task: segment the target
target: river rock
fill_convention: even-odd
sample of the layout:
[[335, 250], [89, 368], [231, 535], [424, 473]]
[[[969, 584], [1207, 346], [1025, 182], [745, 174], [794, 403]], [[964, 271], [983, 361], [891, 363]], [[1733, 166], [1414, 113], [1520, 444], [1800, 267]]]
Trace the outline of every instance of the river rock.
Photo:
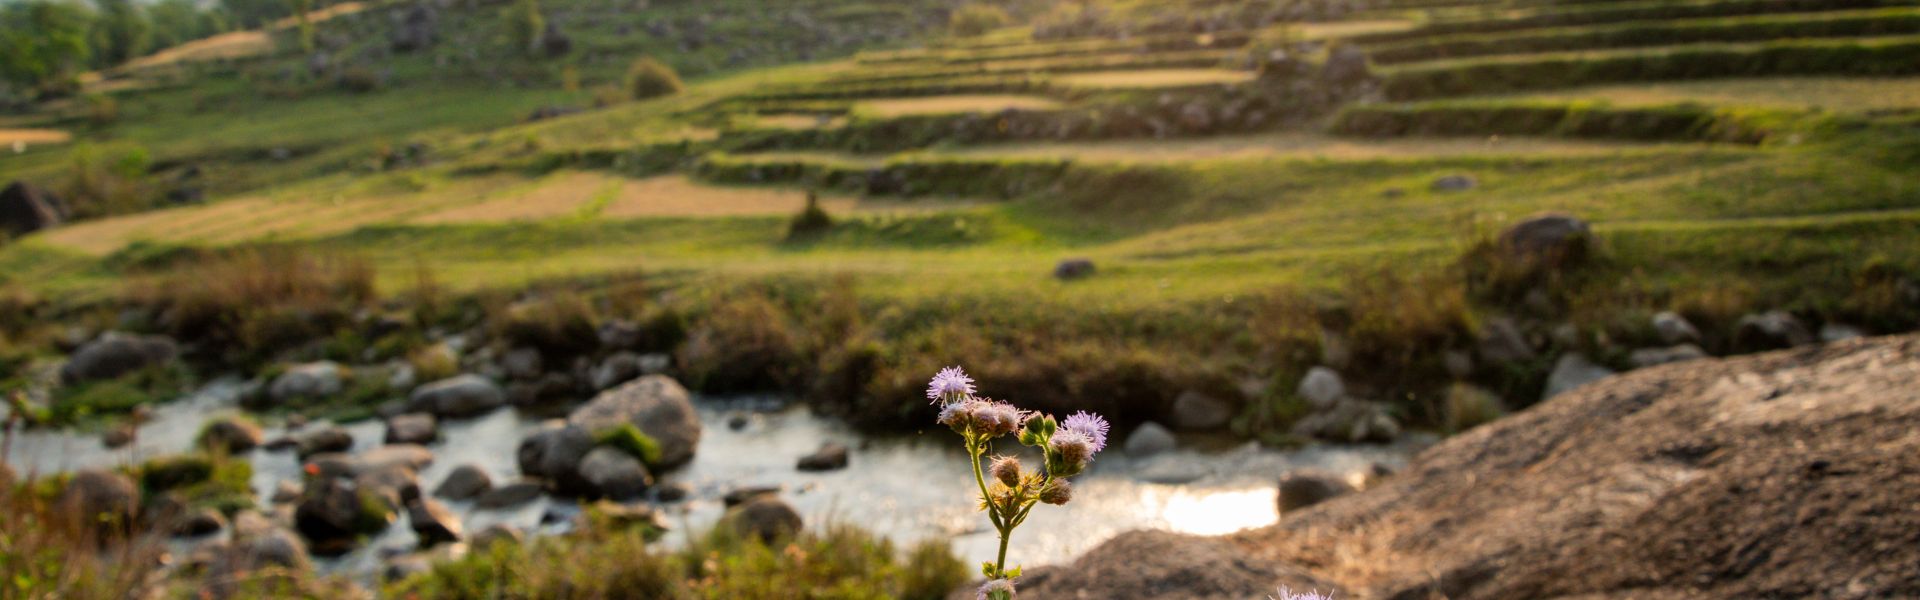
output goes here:
[[108, 449], [120, 449], [132, 443], [137, 435], [137, 428], [133, 423], [116, 423], [101, 433], [101, 444]]
[[243, 453], [261, 445], [264, 438], [263, 430], [253, 421], [235, 416], [229, 416], [212, 420], [205, 425], [197, 439], [199, 447], [235, 454]]
[[75, 473], [62, 493], [58, 503], [66, 513], [87, 524], [113, 523], [121, 527], [130, 526], [140, 507], [140, 492], [134, 481], [126, 475], [106, 470], [88, 469]]
[[1291, 430], [1295, 435], [1346, 443], [1374, 442], [1379, 443], [1390, 443], [1400, 436], [1402, 429], [1382, 405], [1347, 397], [1328, 409], [1312, 413], [1296, 422]]
[[1172, 454], [1162, 454], [1149, 459], [1139, 466], [1134, 474], [1134, 478], [1143, 482], [1166, 485], [1185, 485], [1204, 478], [1213, 473], [1213, 468], [1206, 459], [1188, 455]]
[[308, 546], [299, 536], [286, 529], [264, 524], [258, 529], [243, 533], [236, 516], [234, 541], [222, 547], [217, 547], [207, 568], [207, 580], [212, 582], [213, 597], [238, 597], [237, 589], [231, 589], [235, 582], [261, 568], [279, 568], [301, 573], [309, 572], [312, 568]]
[[390, 511], [397, 511], [421, 496], [418, 480], [417, 472], [400, 465], [390, 465], [379, 468], [362, 471], [352, 479], [363, 495], [369, 495], [380, 498]]
[[603, 391], [641, 376], [641, 356], [633, 352], [621, 351], [610, 356], [594, 367], [589, 377], [594, 390]]
[[410, 413], [388, 418], [385, 442], [389, 444], [429, 444], [438, 438], [437, 421], [431, 413]]
[[1814, 338], [1805, 325], [1790, 313], [1776, 310], [1760, 314], [1750, 314], [1740, 319], [1737, 325], [1734, 340], [1735, 347], [1741, 351], [1752, 352], [1788, 348], [1812, 343]]
[[1521, 260], [1537, 262], [1551, 266], [1584, 259], [1592, 241], [1591, 227], [1587, 222], [1566, 213], [1541, 213], [1527, 218], [1507, 228], [1499, 237], [1501, 247], [1510, 257]]
[[465, 374], [423, 385], [416, 389], [409, 397], [406, 407], [407, 412], [425, 412], [447, 418], [460, 418], [476, 416], [497, 409], [506, 403], [505, 391], [488, 379], [472, 374]]
[[659, 503], [673, 503], [685, 500], [691, 496], [692, 491], [691, 486], [683, 482], [671, 482], [654, 485], [651, 489], [653, 501]]
[[1196, 391], [1188, 390], [1177, 396], [1171, 408], [1171, 422], [1176, 429], [1192, 431], [1208, 431], [1221, 429], [1227, 426], [1236, 412], [1235, 407], [1230, 403]]
[[442, 543], [456, 542], [462, 538], [462, 526], [457, 516], [440, 503], [430, 498], [419, 498], [408, 505], [407, 510], [409, 522], [412, 529], [420, 539], [422, 547], [429, 547]]
[[58, 226], [66, 219], [65, 206], [58, 197], [40, 187], [24, 181], [15, 181], [0, 191], [0, 232], [4, 232], [7, 237], [19, 237], [33, 232]]
[[342, 543], [349, 545], [352, 538], [378, 532], [386, 528], [394, 516], [393, 508], [380, 501], [368, 501], [354, 481], [342, 478], [318, 478], [310, 482], [294, 513], [294, 525], [305, 538], [326, 547], [345, 550]]
[[176, 537], [194, 538], [209, 535], [220, 531], [227, 527], [227, 520], [219, 511], [211, 508], [204, 508], [192, 512], [176, 522], [171, 532]]
[[1510, 317], [1496, 316], [1486, 320], [1479, 332], [1477, 344], [1477, 350], [1481, 359], [1489, 365], [1500, 366], [1534, 359], [1536, 354], [1533, 348], [1522, 333], [1519, 327]]
[[1550, 398], [1616, 374], [1611, 369], [1595, 364], [1579, 353], [1567, 353], [1559, 358], [1548, 377], [1542, 399]]
[[846, 468], [849, 463], [849, 448], [843, 444], [836, 442], [826, 442], [815, 452], [799, 459], [796, 464], [798, 471], [813, 472], [837, 470]]
[[1291, 471], [1279, 479], [1277, 504], [1282, 515], [1308, 507], [1356, 491], [1354, 487], [1343, 479], [1328, 473], [1313, 471]]
[[492, 525], [475, 534], [471, 540], [471, 546], [476, 549], [490, 549], [494, 544], [503, 542], [518, 545], [524, 542], [524, 534], [519, 528], [504, 523]]
[[355, 473], [392, 468], [401, 468], [418, 472], [432, 463], [434, 456], [431, 450], [418, 444], [390, 444], [370, 449], [352, 458]]
[[335, 396], [344, 390], [344, 370], [338, 363], [326, 361], [291, 366], [272, 380], [267, 389], [268, 396], [276, 406], [302, 399], [321, 399]]
[[744, 536], [751, 536], [769, 543], [798, 533], [805, 525], [798, 512], [789, 504], [772, 495], [762, 495], [754, 498], [729, 509], [722, 520], [724, 524]]
[[526, 408], [540, 407], [548, 404], [569, 401], [574, 397], [575, 389], [574, 379], [566, 373], [553, 372], [547, 373], [532, 381], [515, 381], [508, 386], [506, 391], [509, 403], [517, 407]]
[[543, 488], [537, 483], [525, 481], [519, 481], [494, 488], [478, 497], [475, 501], [475, 507], [483, 509], [501, 509], [514, 507], [526, 504], [540, 497]]
[[1445, 400], [1445, 421], [1449, 430], [1462, 431], [1499, 419], [1506, 414], [1507, 410], [1500, 398], [1490, 391], [1467, 383], [1456, 383], [1449, 387]]
[[488, 492], [492, 487], [491, 477], [480, 467], [472, 464], [457, 466], [433, 491], [433, 495], [452, 500], [465, 500], [472, 499]]
[[1682, 344], [1665, 348], [1647, 348], [1633, 350], [1629, 355], [1629, 359], [1637, 369], [1666, 364], [1700, 359], [1708, 356], [1704, 350], [1693, 344]]
[[511, 349], [501, 358], [501, 366], [510, 378], [518, 380], [533, 380], [539, 378], [544, 372], [543, 358], [538, 349], [527, 347]]
[[730, 508], [763, 496], [777, 495], [782, 489], [778, 486], [760, 485], [762, 486], [749, 486], [734, 488], [722, 496], [723, 506]]
[[650, 506], [621, 504], [608, 501], [601, 501], [592, 505], [582, 512], [576, 520], [576, 530], [589, 530], [596, 528], [604, 532], [625, 531], [640, 527], [642, 536], [651, 541], [671, 530], [671, 525], [664, 514]]
[[110, 332], [83, 346], [72, 354], [60, 370], [60, 379], [67, 384], [112, 379], [149, 367], [171, 363], [178, 355], [178, 346], [171, 338]]
[[1172, 450], [1177, 446], [1177, 442], [1173, 434], [1163, 426], [1152, 422], [1148, 422], [1143, 424], [1129, 435], [1123, 444], [1124, 452], [1130, 456], [1139, 457], [1145, 457]]
[[1667, 345], [1696, 344], [1701, 341], [1701, 335], [1695, 326], [1682, 316], [1675, 312], [1669, 311], [1664, 311], [1654, 315], [1650, 322], [1659, 336]]
[[418, 575], [431, 572], [433, 562], [431, 558], [423, 554], [410, 554], [387, 558], [381, 570], [381, 580], [390, 583], [400, 581]]
[[329, 424], [322, 427], [300, 434], [294, 438], [297, 455], [304, 460], [312, 455], [331, 452], [344, 452], [352, 448], [354, 441], [350, 433], [337, 425]]
[[522, 473], [528, 476], [545, 479], [557, 490], [578, 490], [586, 487], [579, 477], [578, 470], [582, 460], [594, 449], [595, 442], [592, 435], [583, 427], [550, 422], [547, 427], [524, 438], [516, 452], [516, 459]]
[[1297, 394], [1316, 410], [1324, 410], [1332, 407], [1346, 396], [1346, 389], [1343, 381], [1339, 374], [1331, 369], [1323, 366], [1317, 366], [1310, 369], [1297, 387]]
[[626, 452], [607, 446], [593, 448], [581, 461], [578, 468], [579, 476], [587, 485], [589, 495], [617, 500], [626, 500], [641, 497], [652, 483], [652, 477], [640, 461]]
[[701, 426], [686, 389], [673, 379], [660, 375], [649, 375], [599, 394], [588, 404], [574, 411], [568, 418], [568, 422], [587, 431], [598, 431], [629, 422], [658, 443], [661, 451], [660, 461], [655, 466], [663, 470], [676, 468], [691, 461], [701, 435]]
[[281, 480], [275, 484], [275, 490], [270, 497], [270, 501], [275, 504], [284, 504], [293, 502], [299, 499], [303, 492], [303, 488], [299, 483], [288, 480]]
[[644, 338], [644, 331], [641, 326], [631, 321], [620, 319], [613, 319], [602, 323], [597, 329], [596, 334], [601, 346], [605, 349], [619, 351], [628, 351], [638, 349]]

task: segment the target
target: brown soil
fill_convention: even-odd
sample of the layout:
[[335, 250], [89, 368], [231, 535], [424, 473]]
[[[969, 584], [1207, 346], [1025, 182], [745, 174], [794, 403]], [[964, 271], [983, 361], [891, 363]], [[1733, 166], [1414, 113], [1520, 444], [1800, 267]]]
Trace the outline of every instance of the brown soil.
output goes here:
[[[1231, 544], [1236, 567], [1194, 582], [1188, 544], [1122, 536], [1070, 567], [1044, 570], [1023, 585], [1022, 598], [1266, 597], [1275, 585], [1314, 587], [1302, 573], [1333, 583], [1339, 598], [1920, 598], [1920, 335], [1856, 341], [1754, 356], [1684, 363], [1637, 371], [1583, 388], [1509, 418], [1449, 439], [1422, 454], [1408, 469], [1378, 487], [1288, 516], [1275, 526], [1222, 538], [1206, 553]], [[1168, 585], [1207, 592], [1158, 593]]]

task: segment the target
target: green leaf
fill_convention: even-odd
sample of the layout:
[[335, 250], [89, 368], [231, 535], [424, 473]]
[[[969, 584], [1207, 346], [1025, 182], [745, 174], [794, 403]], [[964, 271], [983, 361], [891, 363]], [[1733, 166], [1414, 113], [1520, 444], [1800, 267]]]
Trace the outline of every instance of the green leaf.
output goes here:
[[989, 579], [993, 579], [995, 574], [994, 563], [989, 561], [981, 563], [983, 576]]

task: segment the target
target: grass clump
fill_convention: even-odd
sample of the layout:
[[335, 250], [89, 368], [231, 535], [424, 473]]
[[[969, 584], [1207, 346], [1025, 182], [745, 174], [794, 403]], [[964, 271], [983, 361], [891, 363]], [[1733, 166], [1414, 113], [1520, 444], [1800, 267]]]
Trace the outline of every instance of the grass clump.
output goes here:
[[583, 296], [571, 290], [559, 290], [507, 306], [497, 311], [493, 322], [497, 333], [514, 345], [533, 347], [550, 356], [568, 356], [592, 350], [597, 344], [597, 315], [591, 303]]
[[539, 539], [525, 545], [498, 544], [455, 560], [435, 564], [430, 571], [387, 585], [386, 596], [400, 598], [647, 598], [668, 599], [881, 598], [938, 599], [966, 580], [966, 571], [943, 544], [922, 544], [901, 560], [891, 542], [852, 527], [832, 527], [822, 534], [805, 533], [788, 543], [772, 546], [718, 529], [684, 551], [671, 553], [648, 547], [647, 532], [634, 528], [602, 535]]
[[949, 20], [949, 30], [952, 35], [959, 37], [976, 37], [1010, 25], [1014, 21], [1004, 10], [996, 6], [975, 3], [962, 6], [953, 12]]
[[728, 393], [787, 389], [798, 382], [807, 364], [802, 353], [803, 336], [789, 317], [789, 312], [764, 291], [751, 291], [727, 296], [716, 301], [711, 310], [690, 332], [678, 358], [693, 389], [714, 393]]
[[125, 297], [129, 304], [146, 308], [159, 315], [162, 330], [177, 339], [200, 341], [213, 348], [226, 348], [225, 360], [245, 364], [261, 360], [275, 352], [327, 336], [350, 322], [353, 312], [375, 299], [374, 270], [366, 261], [287, 248], [238, 251], [207, 256], [129, 286]]
[[95, 418], [127, 414], [142, 406], [164, 402], [187, 390], [187, 374], [178, 366], [157, 366], [140, 370], [112, 380], [94, 381], [65, 386], [55, 390], [44, 415], [47, 425], [71, 425], [86, 422]]
[[644, 100], [677, 94], [685, 88], [679, 75], [673, 68], [650, 57], [641, 57], [633, 62], [628, 70], [627, 76], [628, 88], [633, 100]]

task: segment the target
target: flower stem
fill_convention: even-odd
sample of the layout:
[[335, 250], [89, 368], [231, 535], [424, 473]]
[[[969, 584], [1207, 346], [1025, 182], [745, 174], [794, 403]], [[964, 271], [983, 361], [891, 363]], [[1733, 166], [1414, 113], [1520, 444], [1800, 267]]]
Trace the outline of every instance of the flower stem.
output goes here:
[[1011, 527], [1000, 529], [1000, 535], [998, 552], [995, 564], [995, 572], [1000, 578], [1004, 578], [1005, 572], [1006, 554], [1012, 531]]
[[980, 463], [984, 451], [976, 441], [970, 427], [966, 436], [966, 448], [981, 495], [982, 502], [986, 507], [991, 521], [997, 529], [1001, 529], [1004, 523], [995, 509], [986, 485]]

